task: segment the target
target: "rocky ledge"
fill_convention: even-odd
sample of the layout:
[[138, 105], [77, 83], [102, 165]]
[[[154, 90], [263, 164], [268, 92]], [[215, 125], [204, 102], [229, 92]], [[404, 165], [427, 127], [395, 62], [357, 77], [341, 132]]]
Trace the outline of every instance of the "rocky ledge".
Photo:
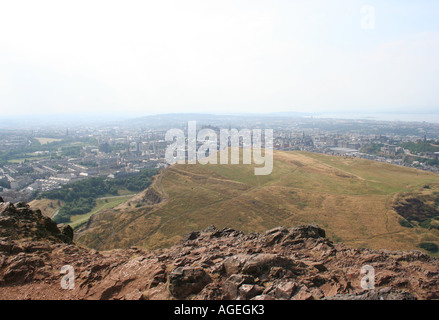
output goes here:
[[[69, 227], [59, 229], [53, 221], [32, 210], [24, 203], [15, 204], [4, 203], [0, 197], [0, 299], [219, 299], [261, 300], [284, 299], [302, 300], [321, 299], [342, 300], [375, 299], [394, 300], [439, 299], [439, 260], [419, 251], [397, 252], [382, 250], [356, 249], [333, 243], [325, 237], [325, 231], [314, 224], [289, 229], [280, 227], [262, 233], [245, 234], [228, 228], [218, 229], [213, 226], [185, 235], [182, 241], [171, 248], [153, 251], [132, 248], [101, 252], [79, 247], [72, 243], [73, 233]], [[375, 272], [374, 289], [363, 289], [361, 267], [372, 266]], [[70, 289], [63, 289], [61, 285], [64, 275], [60, 272], [65, 265], [71, 266], [73, 271]]]

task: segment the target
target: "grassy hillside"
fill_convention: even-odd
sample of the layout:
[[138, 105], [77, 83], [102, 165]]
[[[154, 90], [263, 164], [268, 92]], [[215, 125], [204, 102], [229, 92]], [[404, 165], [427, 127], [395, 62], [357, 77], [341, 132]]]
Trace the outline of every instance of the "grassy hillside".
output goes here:
[[[418, 194], [434, 194], [439, 191], [439, 176], [432, 173], [365, 160], [330, 156], [301, 152], [275, 152], [273, 173], [267, 176], [255, 176], [253, 167], [248, 165], [175, 165], [165, 170], [155, 180], [147, 193], [143, 192], [128, 202], [113, 209], [100, 212], [92, 217], [88, 229], [78, 235], [76, 242], [99, 249], [107, 249], [136, 245], [152, 248], [168, 246], [179, 240], [182, 235], [190, 231], [202, 229], [212, 224], [221, 227], [227, 226], [248, 232], [260, 232], [279, 225], [290, 227], [300, 224], [316, 222], [327, 231], [328, 236], [335, 241], [341, 241], [351, 246], [389, 249], [393, 250], [418, 249], [418, 245], [423, 242], [439, 244], [439, 229], [420, 227], [415, 220], [410, 227], [403, 227], [399, 221], [403, 218], [393, 208], [405, 197], [414, 197]], [[151, 200], [158, 195], [162, 198], [161, 204]]]

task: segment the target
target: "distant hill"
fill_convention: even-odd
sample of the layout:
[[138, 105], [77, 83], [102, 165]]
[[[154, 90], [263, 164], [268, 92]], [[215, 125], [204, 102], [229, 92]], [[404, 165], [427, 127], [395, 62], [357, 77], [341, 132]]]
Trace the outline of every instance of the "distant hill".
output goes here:
[[[107, 210], [93, 216], [85, 229], [77, 234], [75, 241], [83, 245], [101, 250], [126, 247], [134, 245], [150, 248], [167, 247], [177, 242], [186, 232], [203, 229], [212, 224], [218, 227], [229, 227], [247, 232], [260, 232], [280, 225], [290, 227], [302, 224], [315, 223], [325, 228], [328, 237], [335, 242], [342, 242], [350, 246], [377, 249], [403, 250], [429, 248], [434, 256], [434, 249], [439, 243], [439, 231], [436, 227], [436, 210], [439, 204], [439, 176], [433, 173], [366, 160], [331, 156], [302, 152], [274, 152], [274, 170], [269, 176], [255, 176], [252, 165], [177, 165], [169, 167], [156, 177], [150, 188], [129, 201], [111, 210]], [[411, 198], [419, 198], [421, 203], [411, 208]], [[421, 219], [416, 219], [417, 208], [424, 208]]]
[[118, 126], [139, 127], [162, 129], [176, 128], [187, 126], [188, 121], [196, 121], [200, 125], [207, 125], [220, 126], [224, 128], [231, 126], [234, 128], [240, 127], [249, 122], [260, 122], [262, 126], [269, 123], [270, 125], [277, 124], [279, 120], [292, 119], [304, 119], [303, 117], [309, 115], [305, 113], [291, 112], [280, 112], [278, 113], [274, 113], [260, 114], [256, 113], [234, 114], [219, 114], [197, 113], [177, 113], [152, 115], [124, 120], [115, 122], [113, 124]]

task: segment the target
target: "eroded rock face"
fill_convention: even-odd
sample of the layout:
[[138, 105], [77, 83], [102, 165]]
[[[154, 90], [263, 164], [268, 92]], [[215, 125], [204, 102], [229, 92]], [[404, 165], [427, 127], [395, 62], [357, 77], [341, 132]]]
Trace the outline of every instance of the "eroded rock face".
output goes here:
[[[148, 251], [133, 247], [129, 249], [99, 252], [79, 247], [72, 243], [73, 231], [68, 227], [58, 228], [54, 222], [35, 211], [30, 210], [26, 204], [15, 204], [0, 202], [0, 299], [210, 299], [299, 300], [326, 299], [330, 300], [353, 299], [403, 300], [408, 299], [439, 299], [439, 261], [419, 251], [407, 252], [392, 252], [385, 250], [353, 249], [340, 244], [334, 244], [326, 238], [324, 230], [314, 225], [300, 226], [290, 229], [278, 227], [261, 234], [246, 234], [229, 228], [219, 229], [214, 226], [187, 234], [179, 244], [167, 249]], [[361, 287], [361, 268], [365, 265], [371, 265], [375, 271], [375, 290], [366, 290]], [[61, 267], [70, 265], [74, 271], [74, 289], [61, 289]]]
[[55, 242], [71, 243], [73, 239], [73, 229], [69, 226], [65, 226], [62, 230], [58, 229], [57, 224], [49, 218], [42, 215], [41, 211], [37, 210], [31, 210], [29, 206], [25, 203], [18, 203], [15, 205], [9, 202], [4, 202], [0, 201], [0, 237], [4, 237], [10, 240], [33, 240], [35, 241], [45, 239]]

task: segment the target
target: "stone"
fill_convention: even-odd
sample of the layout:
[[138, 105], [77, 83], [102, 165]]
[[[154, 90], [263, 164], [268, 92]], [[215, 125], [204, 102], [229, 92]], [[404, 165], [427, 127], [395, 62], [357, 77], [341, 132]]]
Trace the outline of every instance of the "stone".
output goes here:
[[297, 287], [296, 283], [292, 282], [286, 282], [278, 285], [275, 290], [275, 297], [278, 299], [290, 299]]
[[254, 298], [250, 299], [252, 300], [275, 300], [272, 296], [264, 294], [262, 295], [255, 296]]
[[273, 245], [280, 242], [283, 237], [288, 234], [288, 229], [283, 227], [278, 227], [267, 231], [264, 233], [265, 243], [268, 245]]
[[270, 272], [271, 267], [281, 267], [286, 269], [290, 269], [294, 267], [293, 263], [290, 259], [274, 254], [257, 254], [253, 255], [247, 260], [242, 268], [242, 272], [248, 274], [256, 275], [260, 276], [262, 274]]
[[251, 255], [243, 254], [239, 254], [237, 255], [231, 256], [226, 258], [223, 263], [226, 275], [229, 275], [239, 273], [246, 262], [250, 259]]
[[248, 300], [254, 297], [255, 296], [259, 295], [263, 292], [265, 288], [261, 286], [253, 284], [242, 284], [239, 288], [239, 295], [245, 299]]
[[313, 239], [323, 238], [327, 237], [325, 231], [316, 225], [314, 224], [310, 224], [312, 225], [306, 225], [298, 226], [289, 230], [289, 234], [288, 237], [294, 239], [298, 238]]
[[[287, 229], [280, 226], [261, 234], [253, 233], [245, 235], [239, 231], [228, 228], [218, 229], [214, 227], [189, 233], [186, 242], [182, 241], [170, 247], [157, 250], [144, 250], [139, 246], [99, 252], [72, 244], [73, 232], [69, 226], [58, 227], [51, 219], [23, 203], [15, 205], [0, 201], [0, 299], [122, 299], [128, 300], [151, 299], [166, 300], [170, 299], [213, 300], [227, 299], [252, 300], [292, 299], [297, 300], [394, 300], [437, 299], [439, 295], [439, 282], [438, 259], [418, 251], [394, 252], [387, 250], [353, 249], [341, 244], [334, 244], [324, 237], [324, 230], [314, 225]], [[364, 291], [360, 285], [361, 275], [360, 271], [364, 263], [371, 263], [377, 271], [375, 282], [376, 290]], [[75, 287], [73, 291], [60, 289], [61, 269], [65, 265], [70, 265], [75, 273]]]
[[210, 276], [206, 272], [205, 270], [199, 267], [191, 267], [187, 266], [185, 267], [179, 267], [175, 269], [170, 273], [169, 278], [169, 290], [172, 295], [178, 299], [183, 299], [187, 297], [192, 294], [195, 294], [201, 291], [211, 280]]
[[302, 287], [297, 294], [294, 295], [293, 300], [314, 300], [312, 293], [306, 287]]
[[252, 284], [254, 283], [254, 279], [252, 276], [240, 274], [234, 274], [227, 278], [226, 280], [222, 286], [223, 296], [224, 294], [225, 299], [231, 299], [229, 300], [235, 299], [237, 298], [239, 294], [238, 289], [241, 285], [245, 283], [248, 284]]

